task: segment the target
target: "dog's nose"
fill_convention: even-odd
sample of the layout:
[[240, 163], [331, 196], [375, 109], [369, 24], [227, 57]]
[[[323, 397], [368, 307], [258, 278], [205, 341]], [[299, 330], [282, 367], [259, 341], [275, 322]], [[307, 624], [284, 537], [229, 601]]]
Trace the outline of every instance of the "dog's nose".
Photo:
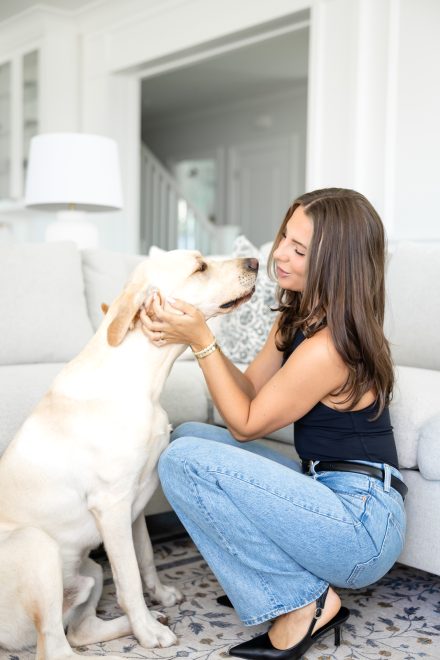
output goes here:
[[245, 261], [245, 268], [251, 271], [257, 272], [259, 268], [259, 264], [258, 259], [254, 258], [246, 258]]

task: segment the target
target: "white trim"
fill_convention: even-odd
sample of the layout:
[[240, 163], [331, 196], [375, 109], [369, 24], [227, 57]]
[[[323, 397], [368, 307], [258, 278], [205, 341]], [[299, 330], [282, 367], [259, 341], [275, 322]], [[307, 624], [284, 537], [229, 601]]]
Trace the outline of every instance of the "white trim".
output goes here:
[[46, 13], [65, 18], [73, 18], [79, 10], [71, 10], [57, 7], [43, 3], [39, 3], [22, 10], [0, 21], [0, 29], [6, 28], [7, 29], [15, 22], [20, 22], [24, 19], [33, 18], [32, 14], [41, 13]]
[[[291, 153], [290, 158], [290, 180], [294, 194], [294, 198], [295, 198], [302, 194], [304, 191], [300, 189], [300, 164], [301, 142], [299, 134], [296, 130], [294, 133], [290, 134], [289, 138], [290, 150]], [[280, 217], [280, 225], [282, 219]], [[292, 203], [294, 200], [292, 197]]]
[[149, 20], [156, 15], [166, 13], [180, 4], [187, 4], [192, 0], [155, 0], [155, 4], [151, 5], [152, 0], [150, 0], [150, 6], [146, 6], [146, 0], [133, 0], [121, 2], [114, 2], [110, 4], [109, 0], [97, 0], [74, 11], [74, 15], [77, 19], [82, 32], [88, 36], [94, 36], [106, 35], [110, 32], [128, 28], [132, 25], [136, 26], [141, 21]]
[[[168, 61], [211, 49], [284, 26], [293, 20], [298, 22], [308, 17], [310, 0], [271, 0], [271, 2], [253, 2], [249, 0], [188, 0], [178, 3], [170, 10], [156, 12], [155, 16], [144, 16], [140, 14], [137, 20], [127, 27], [115, 24], [108, 31], [109, 50], [108, 65], [113, 72], [129, 72], [139, 70], [147, 63], [158, 65]], [[192, 26], [186, 30], [182, 27], [187, 23]], [[144, 38], [147, 33], [152, 34], [150, 39]]]
[[14, 54], [28, 49], [30, 43], [36, 40], [41, 40], [44, 36], [47, 30], [47, 26], [44, 21], [51, 15], [38, 8], [30, 8], [19, 15], [12, 17], [0, 23], [0, 50], [2, 59], [5, 55], [10, 57]]
[[10, 194], [12, 199], [20, 199], [23, 194], [23, 171], [22, 167], [23, 159], [23, 64], [22, 57], [15, 57], [11, 62], [11, 104], [10, 109], [11, 113], [10, 124], [11, 129], [10, 152]]
[[354, 142], [354, 157], [353, 188], [357, 190], [362, 191], [366, 178], [366, 170], [369, 164], [365, 160], [364, 156], [365, 152], [365, 140], [368, 139], [368, 131], [364, 130], [368, 127], [368, 122], [369, 112], [371, 108], [367, 106], [369, 101], [368, 96], [370, 91], [367, 87], [369, 81], [368, 76], [368, 67], [369, 63], [368, 48], [368, 42], [370, 38], [370, 18], [369, 9], [364, 0], [359, 0], [359, 6], [357, 20], [357, 33], [358, 45], [356, 54], [357, 58], [356, 63], [355, 93]]
[[321, 163], [320, 151], [318, 145], [322, 143], [322, 122], [319, 118], [319, 112], [324, 110], [322, 106], [322, 93], [323, 87], [322, 74], [323, 68], [321, 63], [325, 53], [324, 29], [326, 5], [314, 3], [310, 9], [309, 56], [308, 86], [306, 132], [305, 190], [312, 190], [317, 187], [316, 182], [320, 180], [321, 176], [320, 161]]
[[158, 64], [153, 64], [135, 72], [139, 78], [145, 79], [165, 73], [170, 71], [174, 71], [192, 64], [198, 63], [238, 49], [258, 43], [280, 36], [291, 33], [310, 26], [310, 20], [305, 20], [298, 23], [292, 23], [282, 27], [264, 31], [248, 37], [237, 38], [227, 43], [212, 47], [207, 46], [201, 50], [185, 55], [178, 55], [174, 56], [168, 61]]
[[0, 65], [1, 65], [10, 61], [17, 57], [22, 57], [36, 50], [40, 50], [42, 45], [42, 39], [37, 39], [33, 42], [27, 42], [26, 45], [14, 48], [0, 56]]
[[385, 194], [384, 205], [384, 221], [388, 237], [391, 238], [395, 229], [395, 199], [396, 151], [398, 104], [399, 43], [400, 15], [399, 0], [390, 0], [389, 38], [388, 61], [386, 113], [384, 190]]

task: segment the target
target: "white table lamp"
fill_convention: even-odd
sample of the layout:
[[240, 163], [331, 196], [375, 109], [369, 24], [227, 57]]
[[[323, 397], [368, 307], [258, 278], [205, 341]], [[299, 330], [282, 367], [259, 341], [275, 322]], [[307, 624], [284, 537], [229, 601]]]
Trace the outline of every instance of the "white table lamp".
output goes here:
[[26, 207], [47, 211], [57, 211], [57, 220], [47, 226], [45, 237], [47, 241], [62, 240], [74, 240], [80, 248], [93, 247], [98, 246], [98, 231], [95, 225], [86, 220], [86, 212], [104, 212], [121, 209], [123, 204], [117, 143], [113, 140], [104, 136], [73, 133], [40, 134], [31, 140], [26, 182], [25, 203]]

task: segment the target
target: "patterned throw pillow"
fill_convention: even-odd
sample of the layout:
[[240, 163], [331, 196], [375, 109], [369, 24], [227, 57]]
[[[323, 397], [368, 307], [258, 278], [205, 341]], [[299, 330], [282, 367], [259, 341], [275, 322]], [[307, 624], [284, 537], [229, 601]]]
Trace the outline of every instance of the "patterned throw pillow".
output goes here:
[[227, 315], [221, 317], [220, 328], [217, 334], [219, 343], [225, 355], [234, 362], [249, 364], [261, 349], [265, 342], [276, 316], [276, 312], [272, 312], [270, 308], [275, 306], [276, 302], [275, 296], [276, 282], [272, 281], [267, 274], [266, 262], [259, 250], [245, 237], [245, 236], [241, 235], [234, 240], [233, 257], [257, 257], [260, 263], [255, 292], [250, 301], [242, 305], [236, 310]]

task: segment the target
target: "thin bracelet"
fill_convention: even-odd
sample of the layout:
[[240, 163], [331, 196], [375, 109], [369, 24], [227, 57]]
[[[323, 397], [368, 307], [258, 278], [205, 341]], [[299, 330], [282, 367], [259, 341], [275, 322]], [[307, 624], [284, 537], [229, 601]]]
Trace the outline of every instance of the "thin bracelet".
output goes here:
[[213, 353], [216, 349], [220, 350], [220, 348], [217, 343], [216, 339], [214, 338], [213, 342], [204, 348], [199, 351], [194, 351], [192, 348], [194, 356], [199, 360], [204, 358]]

